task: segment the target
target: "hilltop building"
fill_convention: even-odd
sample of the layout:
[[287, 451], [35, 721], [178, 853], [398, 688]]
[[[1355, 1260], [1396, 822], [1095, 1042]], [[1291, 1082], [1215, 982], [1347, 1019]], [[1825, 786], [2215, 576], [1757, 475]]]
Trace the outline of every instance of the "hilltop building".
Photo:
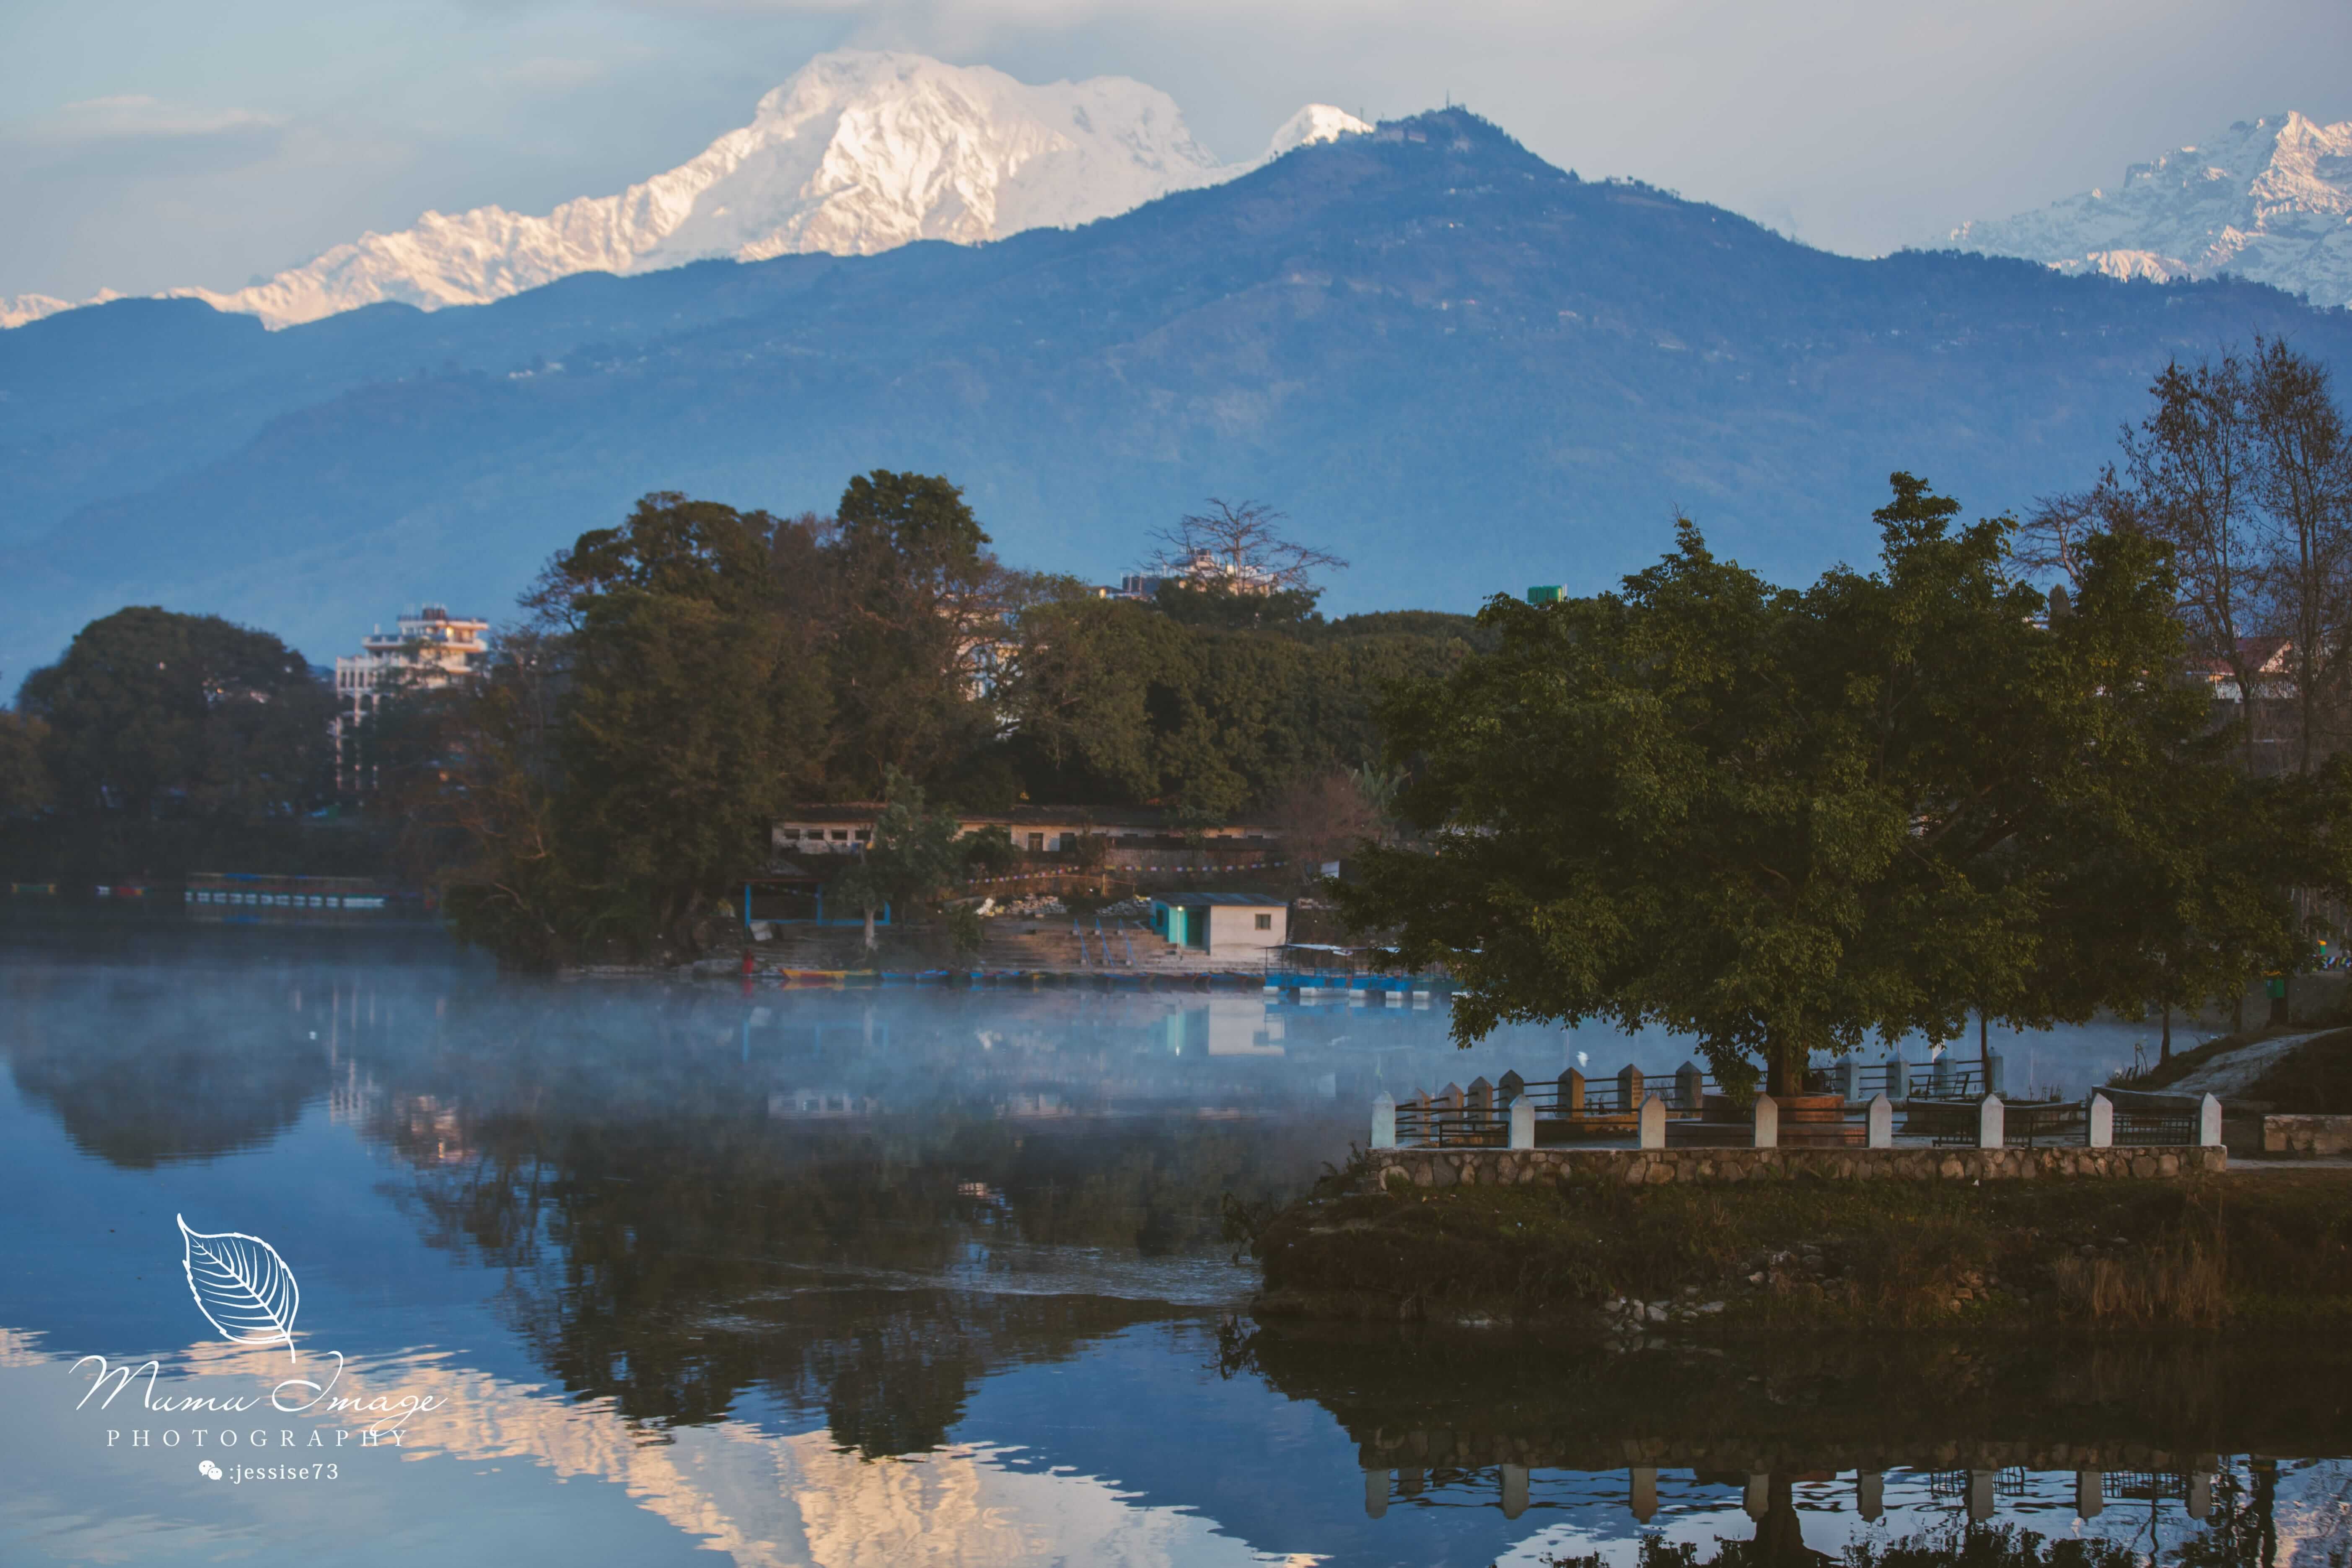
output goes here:
[[339, 711], [333, 726], [338, 787], [350, 794], [364, 793], [376, 787], [374, 769], [360, 761], [356, 743], [359, 728], [395, 689], [436, 689], [472, 677], [487, 664], [489, 650], [485, 639], [490, 622], [454, 616], [443, 605], [426, 604], [413, 615], [400, 616], [394, 635], [383, 634], [380, 626], [363, 640], [362, 653], [336, 658], [333, 679]]
[[1236, 595], [1271, 595], [1279, 585], [1275, 574], [1262, 566], [1226, 558], [1208, 550], [1195, 550], [1164, 574], [1133, 574], [1123, 575], [1118, 586], [1096, 585], [1092, 591], [1097, 597], [1148, 603], [1155, 601], [1163, 584], [1172, 583], [1204, 591], [1219, 590]]
[[1164, 579], [1157, 575], [1131, 574], [1123, 576], [1116, 586], [1105, 584], [1094, 586], [1093, 593], [1096, 597], [1148, 603], [1154, 600]]

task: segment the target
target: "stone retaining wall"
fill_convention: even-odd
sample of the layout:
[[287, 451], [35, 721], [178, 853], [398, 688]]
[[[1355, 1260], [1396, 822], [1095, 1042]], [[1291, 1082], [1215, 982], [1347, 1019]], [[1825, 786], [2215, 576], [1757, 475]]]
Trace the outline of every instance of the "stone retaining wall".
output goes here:
[[1681, 1149], [1557, 1148], [1530, 1150], [1410, 1148], [1372, 1150], [1369, 1155], [1375, 1187], [1399, 1171], [1417, 1187], [1554, 1184], [1575, 1176], [1634, 1184], [1787, 1179], [1802, 1174], [1838, 1179], [2016, 1179], [2043, 1177], [2118, 1177], [2168, 1178], [2226, 1171], [2227, 1151], [2219, 1145], [2091, 1149], [2086, 1147], [1977, 1149], [1914, 1146], [1887, 1149], [1823, 1148], [1685, 1148]]
[[2352, 1153], [2352, 1116], [2335, 1115], [2273, 1114], [2263, 1118], [2263, 1146], [2265, 1152], [2311, 1157], [2337, 1156]]

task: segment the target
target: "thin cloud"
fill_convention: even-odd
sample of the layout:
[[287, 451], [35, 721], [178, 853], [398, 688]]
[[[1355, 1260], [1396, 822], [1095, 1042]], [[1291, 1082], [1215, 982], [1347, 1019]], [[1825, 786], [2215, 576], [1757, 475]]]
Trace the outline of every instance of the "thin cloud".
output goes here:
[[485, 72], [486, 78], [498, 85], [535, 92], [569, 92], [604, 81], [614, 74], [614, 66], [608, 61], [588, 58], [538, 56], [500, 66]]
[[285, 124], [285, 116], [241, 108], [209, 108], [169, 103], [143, 94], [124, 94], [89, 99], [70, 103], [53, 112], [21, 123], [5, 140], [31, 146], [70, 146], [90, 143], [246, 136], [279, 131]]

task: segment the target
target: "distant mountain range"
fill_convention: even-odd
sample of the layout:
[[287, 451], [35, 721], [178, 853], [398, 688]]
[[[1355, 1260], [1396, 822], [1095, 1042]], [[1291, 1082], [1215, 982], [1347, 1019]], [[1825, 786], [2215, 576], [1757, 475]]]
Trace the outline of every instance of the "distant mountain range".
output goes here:
[[1984, 514], [2089, 479], [2167, 357], [2279, 332], [2352, 377], [2352, 317], [2235, 279], [2155, 287], [1950, 251], [1860, 260], [1806, 248], [1734, 215], [1633, 183], [1580, 181], [1466, 112], [1447, 110], [1296, 149], [1237, 178], [1173, 192], [1112, 218], [974, 245], [911, 242], [869, 256], [808, 254], [571, 277], [481, 306], [371, 305], [280, 331], [193, 300], [127, 300], [0, 331], [0, 667], [10, 685], [89, 616], [133, 602], [215, 611], [280, 631], [318, 659], [421, 599], [499, 617], [550, 551], [659, 488], [783, 510], [830, 507], [848, 475], [875, 466], [948, 473], [964, 485], [1006, 560], [1104, 579], [1138, 563], [1149, 531], [1213, 495], [1282, 506], [1299, 536], [1351, 558], [1327, 605], [1462, 607], [1538, 583], [1594, 588], [1656, 556], [1680, 508], [1725, 552], [1787, 578], [1871, 554], [1888, 471], [1911, 468]]
[[[1196, 142], [1167, 94], [1125, 77], [1030, 86], [987, 67], [958, 67], [914, 54], [841, 50], [818, 56], [760, 100], [750, 124], [720, 137], [695, 159], [611, 196], [578, 198], [540, 216], [488, 206], [453, 215], [427, 211], [412, 228], [339, 245], [308, 263], [233, 291], [179, 287], [159, 297], [194, 298], [280, 328], [385, 301], [427, 310], [489, 302], [582, 272], [640, 273], [706, 259], [762, 260], [787, 254], [870, 255], [921, 238], [979, 244], [1039, 226], [1069, 227], [1128, 211], [1165, 195], [1235, 179], [1295, 148], [1371, 129], [1333, 105], [1307, 104], [1281, 127], [1259, 158], [1225, 164]], [[2116, 188], [2094, 188], [2028, 214], [1961, 224], [1932, 245], [2034, 261], [2067, 273], [2166, 282], [2230, 275], [2268, 284], [2322, 306], [2352, 306], [2352, 121], [2326, 126], [2294, 112], [2260, 117], [2127, 169]], [[0, 298], [0, 330], [122, 296], [104, 290], [82, 302], [37, 293]]]
[[[1259, 160], [1227, 165], [1196, 143], [1168, 95], [1124, 77], [1029, 86], [991, 68], [950, 66], [921, 56], [844, 50], [819, 56], [760, 100], [751, 124], [720, 137], [694, 160], [612, 196], [578, 198], [541, 217], [488, 206], [452, 216], [427, 211], [413, 228], [338, 246], [308, 264], [237, 291], [171, 290], [282, 327], [387, 300], [429, 310], [488, 302], [584, 271], [633, 274], [713, 258], [756, 261], [791, 253], [870, 254], [921, 238], [978, 243], [1039, 226], [1069, 226], [1129, 210], [1160, 195], [1232, 179], [1295, 147], [1370, 128], [1334, 107], [1310, 103], [1283, 125]], [[0, 327], [10, 327], [73, 307], [65, 300], [31, 295], [0, 300]]]
[[2163, 281], [2232, 275], [2307, 297], [2316, 306], [2352, 306], [2352, 121], [2324, 126], [2291, 111], [2232, 124], [2224, 132], [2129, 168], [2116, 189], [2098, 188], [2005, 220], [1970, 223], [1952, 231], [1948, 241], [1962, 249], [2035, 260], [2067, 272]]

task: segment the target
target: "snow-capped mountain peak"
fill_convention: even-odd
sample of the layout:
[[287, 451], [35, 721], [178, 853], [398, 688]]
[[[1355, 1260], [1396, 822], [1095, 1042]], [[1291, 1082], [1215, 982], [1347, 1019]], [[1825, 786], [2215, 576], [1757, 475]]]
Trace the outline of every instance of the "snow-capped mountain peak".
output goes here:
[[2096, 188], [2007, 220], [1969, 223], [1951, 232], [1948, 242], [1960, 248], [2038, 260], [2064, 271], [2168, 280], [2230, 273], [2305, 295], [2317, 305], [2352, 305], [2352, 121], [2326, 126], [2293, 111], [2235, 123], [2223, 132], [2128, 169], [2116, 188]]
[[1259, 163], [1264, 163], [1298, 147], [1334, 141], [1345, 135], [1368, 133], [1374, 129], [1370, 123], [1334, 106], [1312, 102], [1299, 110], [1275, 132]]
[[[408, 230], [364, 236], [247, 289], [173, 289], [280, 327], [389, 300], [427, 309], [488, 302], [581, 271], [640, 272], [717, 257], [755, 261], [790, 253], [869, 254], [922, 238], [975, 244], [1037, 226], [1069, 226], [1124, 212], [1159, 196], [1233, 178], [1299, 146], [1372, 129], [1339, 109], [1311, 103], [1286, 122], [1260, 159], [1226, 165], [1195, 142], [1168, 95], [1125, 77], [1029, 86], [988, 67], [957, 67], [912, 54], [843, 50], [819, 56], [761, 100], [750, 124], [720, 136], [695, 159], [612, 196], [578, 198], [541, 217], [488, 206], [452, 216], [428, 211]], [[69, 307], [46, 296], [0, 300], [0, 327]]]

